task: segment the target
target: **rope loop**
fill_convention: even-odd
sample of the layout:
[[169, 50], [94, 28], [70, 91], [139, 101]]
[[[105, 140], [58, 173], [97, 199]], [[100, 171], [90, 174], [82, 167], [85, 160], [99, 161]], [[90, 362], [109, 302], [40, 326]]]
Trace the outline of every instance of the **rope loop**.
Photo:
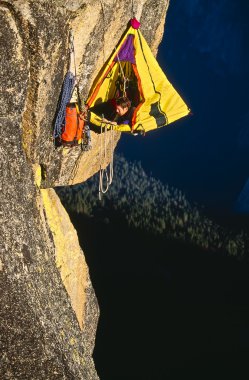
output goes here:
[[[100, 160], [99, 181], [99, 200], [103, 199], [102, 198], [102, 194], [105, 194], [108, 190], [113, 180], [113, 164], [114, 142], [114, 131], [113, 126], [112, 124], [110, 128], [111, 130], [111, 142], [110, 147], [111, 151], [111, 155], [109, 167], [109, 174], [108, 172], [108, 168], [103, 169], [102, 166], [102, 162], [106, 157], [106, 147], [107, 141], [106, 143], [107, 124], [103, 122], [101, 122], [101, 126], [100, 145]], [[103, 184], [104, 178], [106, 183], [105, 188], [104, 188]], [[103, 142], [103, 133], [104, 135], [104, 145]], [[104, 115], [102, 115], [102, 119], [104, 119]], [[104, 155], [103, 152], [103, 147], [104, 149]]]

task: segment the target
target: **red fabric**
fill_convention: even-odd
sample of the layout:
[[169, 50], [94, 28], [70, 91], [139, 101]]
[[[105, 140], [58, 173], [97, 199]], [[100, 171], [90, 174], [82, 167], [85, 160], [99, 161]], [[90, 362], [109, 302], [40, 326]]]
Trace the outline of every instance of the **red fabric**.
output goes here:
[[131, 25], [134, 29], [139, 29], [140, 25], [140, 23], [136, 18], [132, 18], [130, 21]]

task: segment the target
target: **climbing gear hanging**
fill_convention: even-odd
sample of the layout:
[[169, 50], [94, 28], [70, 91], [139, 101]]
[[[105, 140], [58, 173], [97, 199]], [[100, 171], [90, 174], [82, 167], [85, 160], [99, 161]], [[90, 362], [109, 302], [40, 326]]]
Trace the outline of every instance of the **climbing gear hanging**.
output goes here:
[[54, 132], [53, 134], [54, 140], [60, 138], [60, 137], [62, 133], [62, 128], [64, 124], [66, 115], [66, 107], [70, 100], [74, 89], [75, 83], [75, 78], [73, 74], [69, 71], [66, 75], [64, 80], [62, 89], [58, 105], [57, 107], [56, 116], [54, 127]]
[[[83, 151], [91, 149], [91, 142], [89, 126], [85, 123], [87, 118], [82, 118], [82, 108], [77, 77], [75, 53], [73, 32], [70, 29], [69, 36], [69, 69], [64, 80], [56, 117], [54, 129], [54, 138], [59, 145], [70, 147], [76, 146], [80, 144]], [[76, 93], [76, 100], [73, 99], [75, 91]], [[87, 107], [83, 113], [87, 114]]]

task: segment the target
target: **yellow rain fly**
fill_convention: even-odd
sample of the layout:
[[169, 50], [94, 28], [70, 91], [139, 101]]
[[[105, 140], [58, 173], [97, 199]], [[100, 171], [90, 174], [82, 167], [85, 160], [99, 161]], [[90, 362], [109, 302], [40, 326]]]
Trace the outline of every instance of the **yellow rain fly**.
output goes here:
[[[117, 98], [125, 95], [130, 99], [135, 110], [133, 114], [131, 125], [123, 124], [115, 126], [114, 129], [124, 132], [129, 132], [134, 133], [138, 131], [147, 132], [154, 129], [165, 126], [189, 114], [190, 110], [181, 97], [169, 81], [159, 65], [142, 34], [138, 28], [140, 24], [136, 19], [131, 19], [131, 25], [126, 32], [113, 53], [100, 72], [95, 80], [86, 103], [89, 108], [113, 98]], [[100, 125], [102, 118], [91, 112], [91, 122], [96, 125]]]

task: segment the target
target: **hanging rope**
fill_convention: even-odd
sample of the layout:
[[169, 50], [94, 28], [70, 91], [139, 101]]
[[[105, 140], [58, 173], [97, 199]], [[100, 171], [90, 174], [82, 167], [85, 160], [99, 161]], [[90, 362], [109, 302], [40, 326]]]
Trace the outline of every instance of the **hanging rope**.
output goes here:
[[[108, 167], [104, 168], [103, 170], [102, 165], [103, 160], [105, 160], [107, 155], [106, 152], [106, 144], [107, 144], [106, 140], [107, 128], [106, 123], [101, 123], [100, 144], [100, 160], [99, 181], [99, 200], [103, 199], [102, 198], [102, 194], [105, 194], [108, 190], [113, 180], [113, 164], [114, 142], [114, 132], [112, 124], [111, 127], [111, 140], [110, 145], [111, 154], [109, 168], [109, 174], [108, 171]], [[104, 149], [103, 148], [103, 136], [104, 138]], [[105, 181], [105, 189], [104, 186], [104, 179]], [[103, 114], [101, 118], [104, 118]]]
[[102, 46], [103, 54], [103, 65], [105, 62], [105, 55], [106, 57], [105, 50], [105, 38], [106, 22], [105, 11], [103, 2], [104, 1], [100, 0], [102, 10], [103, 20], [103, 36], [102, 34], [103, 42]]
[[114, 152], [114, 130], [112, 125], [111, 130], [111, 156], [109, 168], [110, 168], [109, 175], [109, 187], [112, 183], [113, 179], [113, 174], [114, 174], [113, 170]]
[[[107, 169], [102, 169], [103, 153], [103, 128], [104, 130], [104, 149], [105, 147], [104, 153], [104, 157], [105, 159], [106, 151], [106, 124], [103, 125], [103, 122], [101, 122], [100, 142], [100, 161], [99, 180], [99, 200], [103, 199], [102, 198], [102, 194], [106, 193], [108, 191], [109, 185], [108, 180], [109, 180], [108, 176]], [[103, 185], [103, 178], [105, 176], [106, 183], [106, 187], [104, 190]]]
[[[102, 163], [105, 158], [106, 160], [106, 137], [107, 129], [106, 124], [102, 120], [101, 124], [100, 139], [100, 158], [99, 181], [99, 200], [103, 199], [102, 198], [102, 194], [104, 194], [108, 191], [109, 187], [112, 182], [113, 178], [113, 157], [111, 157], [111, 158], [109, 166], [109, 175], [108, 172], [108, 168], [103, 169], [102, 167]], [[106, 57], [105, 50], [105, 39], [106, 21], [104, 5], [102, 0], [100, 0], [102, 10], [103, 20], [103, 45], [102, 43], [103, 49], [103, 65], [105, 62]], [[112, 156], [113, 156], [113, 146], [114, 144], [112, 142], [113, 136], [111, 135], [111, 151]], [[114, 133], [113, 132], [113, 128], [111, 126], [111, 134]], [[102, 119], [104, 119], [104, 115], [102, 115]], [[104, 185], [104, 180], [105, 182], [105, 188]], [[103, 146], [104, 143], [104, 148]]]
[[69, 33], [69, 43], [70, 59], [70, 66], [69, 71], [73, 72], [72, 67], [72, 62], [74, 65], [75, 78], [77, 78], [76, 65], [75, 51], [74, 44], [74, 38], [72, 30], [70, 30]]
[[135, 17], [134, 4], [134, 0], [132, 0], [132, 17], [134, 18]]
[[77, 101], [79, 108], [80, 111], [82, 111], [82, 104], [81, 100], [79, 87], [77, 74], [76, 65], [76, 57], [75, 50], [74, 37], [71, 29], [70, 32], [70, 69], [71, 73], [73, 71], [72, 67], [74, 64], [75, 82], [75, 86], [74, 90], [76, 90], [77, 97]]
[[123, 96], [126, 96], [126, 84], [129, 80], [129, 79], [125, 77], [122, 65], [121, 64], [121, 60], [120, 62], [119, 56], [115, 45], [115, 50], [117, 54], [118, 63], [119, 63], [120, 70], [123, 80], [123, 90], [121, 88], [122, 93], [123, 92]]

